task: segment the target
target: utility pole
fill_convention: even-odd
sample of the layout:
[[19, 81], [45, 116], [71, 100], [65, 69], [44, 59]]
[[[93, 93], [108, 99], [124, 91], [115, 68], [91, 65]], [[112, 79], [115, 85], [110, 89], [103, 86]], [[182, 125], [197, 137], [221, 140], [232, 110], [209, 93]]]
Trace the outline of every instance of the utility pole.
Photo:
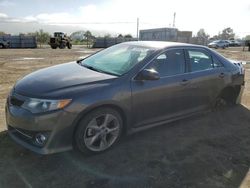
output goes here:
[[175, 28], [175, 24], [176, 12], [174, 12], [173, 23], [173, 28]]
[[139, 42], [139, 18], [137, 18], [137, 39]]

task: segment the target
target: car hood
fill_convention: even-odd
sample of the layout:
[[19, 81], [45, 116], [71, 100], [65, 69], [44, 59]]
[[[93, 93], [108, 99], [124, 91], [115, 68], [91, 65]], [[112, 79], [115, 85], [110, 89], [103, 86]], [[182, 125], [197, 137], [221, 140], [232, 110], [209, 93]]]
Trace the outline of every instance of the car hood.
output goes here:
[[92, 84], [110, 79], [116, 78], [116, 76], [106, 74], [97, 72], [84, 67], [75, 62], [68, 63], [62, 64], [39, 70], [27, 75], [17, 82], [14, 88], [15, 92], [22, 95], [31, 96], [38, 96], [47, 93], [66, 88]]

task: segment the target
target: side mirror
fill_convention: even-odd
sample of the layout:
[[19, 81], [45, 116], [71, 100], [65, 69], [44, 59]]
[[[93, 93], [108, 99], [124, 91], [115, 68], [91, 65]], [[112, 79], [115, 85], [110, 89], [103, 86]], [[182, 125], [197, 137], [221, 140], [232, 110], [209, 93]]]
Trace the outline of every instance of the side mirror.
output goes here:
[[159, 80], [160, 78], [159, 74], [156, 70], [152, 69], [145, 69], [143, 70], [137, 75], [135, 79], [138, 80]]

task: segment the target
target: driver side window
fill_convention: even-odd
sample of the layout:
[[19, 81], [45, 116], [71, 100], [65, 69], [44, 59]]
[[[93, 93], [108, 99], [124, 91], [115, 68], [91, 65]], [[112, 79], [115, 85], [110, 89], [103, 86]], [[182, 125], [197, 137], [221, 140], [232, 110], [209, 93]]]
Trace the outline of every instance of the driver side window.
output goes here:
[[161, 78], [162, 77], [176, 75], [181, 74], [185, 72], [185, 58], [183, 50], [179, 49], [172, 49], [174, 50], [169, 50], [161, 54], [153, 60], [153, 62], [146, 68], [150, 69], [152, 68], [158, 72]]

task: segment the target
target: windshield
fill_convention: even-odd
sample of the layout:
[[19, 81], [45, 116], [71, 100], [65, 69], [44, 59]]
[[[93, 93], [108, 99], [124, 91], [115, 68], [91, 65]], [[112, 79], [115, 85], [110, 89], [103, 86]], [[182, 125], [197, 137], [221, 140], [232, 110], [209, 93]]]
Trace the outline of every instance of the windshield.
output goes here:
[[83, 60], [82, 59], [81, 65], [96, 71], [102, 72], [119, 76], [124, 74], [130, 70], [138, 63], [144, 59], [153, 52], [152, 48], [137, 46], [129, 44], [119, 44], [106, 49], [99, 52]]

